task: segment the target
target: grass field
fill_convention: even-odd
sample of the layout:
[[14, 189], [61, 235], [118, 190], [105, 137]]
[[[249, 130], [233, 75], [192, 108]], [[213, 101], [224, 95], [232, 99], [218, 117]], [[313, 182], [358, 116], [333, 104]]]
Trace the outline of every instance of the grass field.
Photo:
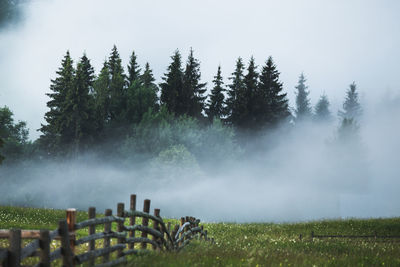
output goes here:
[[[223, 223], [207, 223], [203, 224], [208, 231], [209, 235], [215, 238], [216, 243], [212, 246], [209, 242], [194, 241], [183, 250], [178, 253], [162, 253], [154, 252], [147, 255], [131, 257], [129, 266], [400, 266], [400, 239], [340, 239], [336, 238], [328, 239], [310, 239], [311, 230], [318, 234], [372, 235], [375, 231], [378, 235], [400, 235], [400, 218], [389, 218], [391, 219], [347, 220], [331, 220], [300, 223], [282, 224], [260, 223], [245, 224]], [[25, 208], [0, 207], [0, 229], [12, 228], [31, 229], [55, 229], [59, 220], [64, 218], [66, 211]], [[78, 212], [77, 222], [87, 219], [87, 212]], [[0, 248], [7, 245], [7, 240], [0, 240]], [[87, 232], [81, 231], [77, 236], [84, 236]], [[303, 239], [298, 238], [302, 233]], [[85, 250], [84, 245], [80, 250]]]

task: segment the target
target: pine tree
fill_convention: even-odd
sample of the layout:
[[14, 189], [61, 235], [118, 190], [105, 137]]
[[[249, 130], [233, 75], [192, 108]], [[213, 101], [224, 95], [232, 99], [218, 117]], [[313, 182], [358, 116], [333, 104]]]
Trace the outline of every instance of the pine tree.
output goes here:
[[[3, 139], [0, 137], [0, 149], [3, 147], [4, 143]], [[1, 165], [5, 158], [4, 156], [0, 154], [0, 165]]]
[[68, 119], [65, 114], [66, 104], [66, 100], [68, 92], [73, 90], [74, 84], [74, 75], [75, 71], [73, 65], [73, 63], [68, 50], [57, 73], [58, 77], [51, 81], [50, 89], [52, 93], [45, 94], [51, 98], [47, 103], [47, 105], [50, 109], [45, 115], [46, 125], [42, 124], [40, 130], [42, 133], [39, 142], [44, 150], [50, 153], [56, 152], [59, 148], [61, 143], [61, 136], [69, 129], [66, 129]]
[[125, 77], [124, 72], [119, 54], [115, 45], [114, 46], [108, 61], [109, 72], [110, 74], [110, 95], [111, 93], [110, 102], [110, 111], [111, 121], [119, 124], [123, 124], [125, 122], [124, 113], [126, 109], [126, 89], [124, 86]]
[[343, 118], [352, 119], [356, 120], [360, 117], [362, 112], [360, 102], [359, 104], [357, 88], [355, 82], [353, 82], [350, 86], [346, 93], [346, 97], [344, 102], [343, 105], [343, 110], [339, 111], [339, 116]]
[[208, 117], [211, 122], [215, 119], [214, 118], [220, 119], [224, 116], [226, 107], [225, 109], [224, 92], [225, 90], [223, 86], [223, 79], [221, 73], [221, 66], [218, 66], [218, 70], [216, 76], [214, 76], [214, 81], [213, 79], [214, 86], [212, 90], [211, 91], [210, 97], [207, 104], [207, 112], [206, 112]]
[[304, 74], [302, 73], [299, 78], [298, 84], [295, 88], [297, 89], [296, 100], [296, 120], [300, 120], [307, 119], [311, 118], [312, 112], [310, 101], [308, 97], [309, 93], [309, 91], [307, 91], [308, 86], [305, 85], [306, 80]]
[[244, 76], [243, 72], [244, 70], [244, 66], [241, 58], [239, 57], [236, 62], [236, 66], [235, 70], [232, 75], [229, 79], [233, 82], [229, 85], [227, 102], [227, 108], [226, 112], [227, 116], [227, 122], [230, 124], [236, 125], [241, 115], [240, 112], [244, 108], [240, 106], [240, 101], [243, 97], [245, 92]]
[[139, 65], [137, 62], [137, 58], [134, 51], [133, 51], [131, 55], [130, 60], [128, 66], [127, 87], [131, 86], [135, 81], [139, 81], [140, 76], [140, 72], [141, 70]]
[[97, 131], [101, 132], [106, 124], [110, 121], [111, 117], [110, 110], [110, 100], [111, 96], [110, 89], [110, 75], [109, 70], [108, 63], [109, 62], [105, 61], [99, 75], [95, 81], [93, 86], [94, 90], [94, 101], [95, 119]]
[[273, 61], [272, 57], [269, 57], [262, 69], [259, 79], [259, 81], [255, 106], [257, 117], [258, 125], [262, 128], [268, 126], [274, 127], [288, 118], [290, 114], [288, 103], [287, 94], [282, 92], [283, 90], [283, 84], [279, 80], [279, 73]]
[[193, 50], [191, 47], [187, 62], [183, 78], [183, 90], [179, 97], [178, 103], [181, 105], [182, 113], [197, 118], [202, 118], [202, 112], [204, 109], [206, 96], [204, 95], [206, 91], [206, 83], [201, 83], [200, 80], [201, 79], [200, 64], [198, 60], [194, 58]]
[[172, 61], [170, 65], [168, 66], [167, 71], [162, 78], [164, 82], [160, 84], [161, 90], [161, 104], [165, 105], [168, 111], [177, 115], [183, 115], [185, 110], [182, 110], [181, 106], [178, 102], [178, 97], [182, 94], [183, 88], [183, 71], [181, 65], [182, 65], [181, 60], [181, 55], [177, 49], [172, 57], [171, 56]]
[[329, 109], [330, 104], [328, 99], [326, 95], [324, 93], [320, 98], [315, 107], [315, 120], [319, 122], [327, 122], [331, 120], [332, 118], [331, 113]]
[[94, 103], [93, 94], [94, 70], [87, 56], [84, 54], [77, 65], [73, 88], [67, 92], [66, 101], [66, 106], [64, 114], [67, 118], [65, 127], [65, 131], [61, 132], [61, 142], [64, 144], [73, 144], [76, 152], [77, 152], [88, 145], [93, 139], [96, 128], [94, 117]]

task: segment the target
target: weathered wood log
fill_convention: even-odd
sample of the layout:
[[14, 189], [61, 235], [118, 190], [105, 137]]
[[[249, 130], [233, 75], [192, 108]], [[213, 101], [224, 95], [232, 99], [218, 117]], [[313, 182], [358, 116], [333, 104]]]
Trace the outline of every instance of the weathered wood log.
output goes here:
[[[143, 212], [145, 213], [149, 213], [150, 209], [150, 201], [149, 199], [145, 199], [144, 201]], [[144, 217], [142, 219], [142, 225], [145, 227], [149, 226], [148, 225], [148, 218]], [[147, 233], [146, 231], [142, 231], [141, 237], [146, 238], [147, 238]], [[146, 243], [145, 242], [141, 243], [141, 249], [146, 249], [147, 247]]]
[[107, 237], [110, 238], [124, 238], [126, 237], [126, 233], [124, 232], [119, 233], [117, 232], [111, 232], [107, 233], [103, 232], [101, 233], [97, 233], [89, 236], [83, 237], [82, 238], [75, 241], [75, 244], [78, 245], [93, 241], [100, 239], [103, 239]]
[[116, 216], [107, 216], [106, 214], [106, 217], [91, 219], [78, 223], [75, 224], [75, 230], [81, 229], [92, 225], [98, 225], [107, 223], [118, 222], [124, 222], [125, 220], [125, 218]]
[[[21, 239], [39, 239], [40, 237], [40, 230], [21, 230]], [[58, 229], [54, 230], [55, 231], [50, 232], [50, 239], [52, 240], [56, 239], [57, 240], [61, 240], [61, 237], [59, 236]], [[2, 229], [1, 231], [0, 229], [0, 239], [3, 238], [9, 238], [10, 236], [10, 230], [6, 230]], [[70, 238], [76, 234], [73, 233], [69, 233], [70, 237]]]
[[50, 259], [50, 243], [51, 241], [50, 236], [50, 232], [47, 230], [41, 230], [40, 233], [39, 246], [40, 244], [40, 263], [41, 267], [50, 267], [51, 260]]
[[77, 263], [80, 264], [89, 260], [93, 258], [99, 257], [112, 252], [119, 250], [123, 250], [126, 246], [125, 244], [116, 244], [116, 245], [106, 248], [99, 249], [92, 251], [87, 252], [79, 255], [77, 255], [74, 257]]
[[10, 231], [9, 244], [8, 257], [6, 266], [11, 267], [18, 267], [20, 266], [21, 256], [21, 230], [19, 229], [11, 229]]
[[7, 259], [8, 255], [8, 251], [9, 250], [0, 248], [0, 265], [2, 265], [3, 261], [5, 261]]
[[[130, 199], [130, 211], [135, 211], [136, 209], [136, 196], [135, 194], [131, 194]], [[136, 224], [136, 219], [135, 215], [130, 215], [130, 220], [129, 225], [133, 226], [134, 225]], [[132, 238], [135, 237], [135, 231], [130, 231], [128, 236]], [[128, 248], [130, 249], [134, 249], [134, 243], [129, 243]]]
[[136, 225], [132, 226], [124, 226], [124, 230], [130, 231], [134, 230], [139, 231], [146, 233], [146, 238], [147, 236], [147, 234], [161, 238], [163, 238], [163, 234], [159, 231], [147, 226], [139, 225]]
[[28, 257], [33, 253], [40, 247], [39, 240], [37, 240], [39, 239], [35, 240], [26, 245], [25, 247], [21, 249], [21, 254], [20, 256], [21, 260], [22, 260]]
[[[89, 207], [88, 211], [88, 215], [89, 219], [95, 219], [96, 217], [96, 208], [94, 207]], [[93, 239], [89, 241], [88, 251], [92, 251], [95, 250], [95, 239]], [[90, 225], [88, 231], [88, 237], [95, 234], [95, 227], [94, 225]], [[93, 266], [94, 264], [94, 259], [91, 259], [89, 262], [89, 266]]]
[[[164, 239], [164, 235], [162, 231], [160, 231], [158, 221], [153, 221], [153, 229], [157, 231], [159, 231], [161, 232], [162, 235], [162, 239]], [[160, 209], [154, 209], [154, 216], [160, 218]], [[156, 244], [159, 238], [155, 237], [153, 234], [152, 239]], [[160, 247], [153, 244], [152, 248], [154, 249], [152, 250], [156, 250], [158, 247], [160, 250]]]
[[124, 257], [122, 257], [117, 259], [106, 263], [95, 265], [95, 267], [106, 267], [122, 264], [127, 262], [127, 259]]
[[59, 248], [50, 253], [50, 260], [51, 262], [61, 257], [62, 256], [62, 252], [61, 248]]
[[[118, 203], [117, 208], [117, 216], [120, 217], [124, 217], [124, 203]], [[118, 223], [117, 221], [117, 232], [119, 232], [120, 233], [124, 231], [124, 223], [123, 221], [119, 221]], [[117, 252], [117, 257], [122, 257], [122, 252], [123, 248], [119, 248]], [[120, 244], [124, 242], [124, 238], [120, 237], [116, 240], [118, 240], [118, 244]]]
[[[112, 224], [111, 222], [106, 222], [104, 225], [104, 231], [105, 233], [109, 233], [111, 232], [111, 228]], [[104, 248], [106, 248], [110, 247], [110, 237], [106, 236], [104, 238]], [[112, 217], [112, 210], [110, 209], [106, 209], [105, 214], [106, 217]], [[103, 257], [103, 263], [105, 263], [109, 261], [109, 255], [107, 252]]]
[[175, 241], [178, 242], [178, 243], [184, 240], [186, 237], [197, 234], [197, 233], [201, 233], [201, 229], [200, 227], [197, 227], [190, 229], [183, 233], [183, 234], [180, 238]]
[[63, 261], [63, 266], [68, 267], [72, 267], [73, 265], [73, 253], [70, 247], [70, 241], [68, 231], [68, 225], [66, 220], [61, 220], [59, 223], [59, 233], [61, 237], [61, 250]]

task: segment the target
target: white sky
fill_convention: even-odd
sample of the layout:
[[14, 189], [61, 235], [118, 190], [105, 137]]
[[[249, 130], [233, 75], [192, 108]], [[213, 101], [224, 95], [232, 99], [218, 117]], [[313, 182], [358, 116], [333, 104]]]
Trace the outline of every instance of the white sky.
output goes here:
[[48, 99], [45, 95], [65, 53], [68, 48], [76, 62], [85, 50], [98, 72], [114, 43], [118, 47], [125, 67], [134, 48], [142, 66], [148, 60], [158, 81], [170, 62], [170, 57], [176, 48], [180, 49], [185, 60], [190, 47], [194, 48], [195, 56], [200, 59], [203, 78], [210, 85], [219, 63], [226, 79], [233, 70], [235, 61], [239, 55], [247, 62], [253, 54], [258, 65], [262, 65], [269, 55], [273, 56], [281, 74], [281, 80], [293, 106], [294, 90], [299, 74], [304, 70], [311, 93], [312, 105], [316, 102], [321, 93], [326, 92], [332, 103], [334, 115], [343, 100], [345, 91], [350, 83], [354, 81], [359, 85], [361, 96], [366, 102], [375, 97], [380, 98], [387, 94], [400, 94], [400, 0], [360, 0], [254, 1], [217, 1], [158, 1], [52, 0], [32, 0], [25, 10], [25, 21], [19, 25], [0, 32], [0, 106], [6, 105], [10, 107], [18, 120], [26, 120], [31, 131], [31, 138], [35, 139], [39, 134], [36, 130], [40, 127]]

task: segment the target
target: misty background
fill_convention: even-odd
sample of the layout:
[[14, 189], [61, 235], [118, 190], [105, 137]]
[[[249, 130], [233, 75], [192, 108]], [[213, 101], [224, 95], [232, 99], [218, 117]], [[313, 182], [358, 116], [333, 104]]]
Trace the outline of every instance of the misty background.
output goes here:
[[295, 100], [294, 88], [301, 72], [305, 72], [313, 106], [324, 91], [328, 95], [333, 115], [341, 108], [346, 90], [351, 82], [357, 81], [364, 116], [360, 121], [360, 149], [334, 147], [339, 122], [321, 125], [299, 125], [294, 132], [281, 129], [266, 134], [257, 144], [260, 148], [247, 158], [223, 160], [218, 168], [205, 164], [198, 167], [172, 166], [154, 163], [122, 165], [115, 161], [103, 161], [90, 154], [82, 155], [76, 159], [35, 165], [29, 164], [3, 169], [0, 193], [0, 204], [31, 205], [58, 208], [74, 207], [84, 209], [92, 205], [101, 208], [115, 208], [117, 202], [127, 202], [131, 193], [138, 193], [139, 201], [150, 197], [153, 207], [160, 207], [163, 215], [176, 217], [188, 214], [210, 221], [293, 221], [326, 218], [399, 216], [400, 210], [398, 193], [400, 172], [397, 153], [400, 148], [400, 89], [399, 20], [400, 3], [396, 1], [247, 1], [201, 1], [150, 1], [146, 2], [130, 1], [31, 1], [20, 3], [18, 23], [3, 23], [0, 32], [0, 106], [8, 105], [17, 119], [27, 121], [31, 140], [39, 136], [37, 130], [43, 122], [50, 82], [66, 50], [70, 50], [75, 61], [86, 51], [98, 74], [105, 57], [116, 43], [125, 67], [128, 62], [129, 56], [134, 48], [141, 66], [148, 60], [158, 81], [165, 71], [173, 51], [179, 47], [185, 57], [192, 46], [201, 62], [202, 78], [211, 88], [211, 81], [220, 63], [225, 80], [233, 72], [236, 58], [243, 55], [245, 63], [253, 54], [259, 66], [272, 54], [277, 65], [292, 108]]

